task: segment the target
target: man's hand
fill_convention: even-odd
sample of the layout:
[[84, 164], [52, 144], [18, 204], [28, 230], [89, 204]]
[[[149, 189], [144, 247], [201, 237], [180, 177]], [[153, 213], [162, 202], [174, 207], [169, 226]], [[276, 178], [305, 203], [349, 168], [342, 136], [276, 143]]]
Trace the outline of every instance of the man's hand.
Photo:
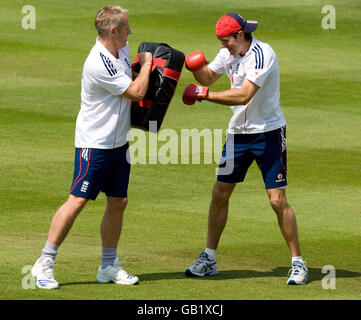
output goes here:
[[143, 52], [139, 53], [139, 63], [141, 66], [146, 65], [152, 65], [152, 53], [150, 52]]
[[209, 61], [205, 59], [205, 57], [202, 51], [196, 51], [191, 53], [186, 56], [185, 61], [186, 68], [192, 72], [196, 72], [202, 70], [205, 65], [209, 63]]
[[146, 94], [148, 88], [149, 82], [150, 72], [151, 74], [152, 60], [153, 60], [151, 52], [140, 52], [139, 55], [139, 63], [141, 67], [140, 71], [136, 78], [132, 81], [127, 90], [123, 93], [124, 97], [128, 98], [133, 101], [137, 101], [138, 102], [143, 100]]
[[182, 98], [183, 102], [188, 105], [192, 105], [194, 104], [196, 100], [200, 101], [207, 98], [208, 96], [209, 88], [207, 87], [202, 86], [194, 84], [190, 84], [185, 87]]

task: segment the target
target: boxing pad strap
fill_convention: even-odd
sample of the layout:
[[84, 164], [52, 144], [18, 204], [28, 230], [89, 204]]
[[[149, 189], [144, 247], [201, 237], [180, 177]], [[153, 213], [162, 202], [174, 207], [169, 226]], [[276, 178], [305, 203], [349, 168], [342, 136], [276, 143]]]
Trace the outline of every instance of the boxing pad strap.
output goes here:
[[178, 81], [180, 77], [181, 73], [172, 69], [168, 68], [164, 68], [163, 71], [163, 75], [167, 77], [171, 78]]
[[150, 109], [153, 103], [153, 101], [149, 100], [144, 98], [143, 100], [138, 103], [140, 107], [144, 107], [148, 109]]
[[[177, 81], [179, 80], [181, 73], [172, 69], [164, 67], [167, 61], [168, 60], [153, 57], [152, 60], [152, 66], [151, 73], [156, 67], [160, 67], [163, 68], [163, 72], [162, 75], [173, 79]], [[136, 58], [132, 66], [132, 69], [139, 61], [139, 55], [137, 54]]]

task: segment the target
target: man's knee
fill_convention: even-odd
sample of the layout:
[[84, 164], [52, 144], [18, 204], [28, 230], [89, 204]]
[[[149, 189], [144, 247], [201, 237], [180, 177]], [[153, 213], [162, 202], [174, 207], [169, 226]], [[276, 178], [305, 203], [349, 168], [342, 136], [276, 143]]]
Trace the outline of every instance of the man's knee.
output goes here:
[[279, 210], [283, 208], [284, 208], [286, 203], [282, 199], [278, 198], [271, 198], [270, 201], [270, 203], [273, 209], [275, 210]]
[[284, 190], [279, 189], [275, 189], [271, 191], [268, 190], [268, 192], [270, 204], [272, 207], [276, 212], [280, 210], [282, 210], [288, 206], [286, 199]]
[[72, 195], [73, 194], [70, 194], [68, 199], [67, 202], [69, 206], [71, 206], [74, 211], [79, 211], [83, 209], [83, 208], [86, 204], [88, 200], [88, 199]]
[[108, 197], [108, 207], [109, 207], [113, 210], [119, 211], [123, 212], [125, 209], [128, 203], [128, 198], [126, 197]]
[[235, 186], [235, 184], [220, 182], [221, 181], [217, 181], [214, 186], [212, 193], [212, 196], [213, 200], [218, 201], [228, 201], [232, 193]]

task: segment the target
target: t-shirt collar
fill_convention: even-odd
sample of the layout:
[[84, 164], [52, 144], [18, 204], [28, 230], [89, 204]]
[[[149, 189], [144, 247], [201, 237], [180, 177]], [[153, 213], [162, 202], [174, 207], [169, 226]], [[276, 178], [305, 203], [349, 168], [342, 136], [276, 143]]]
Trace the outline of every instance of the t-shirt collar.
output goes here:
[[104, 53], [106, 53], [108, 57], [114, 58], [116, 60], [118, 59], [112, 55], [114, 54], [111, 54], [105, 46], [99, 41], [99, 37], [97, 37], [96, 40], [96, 46], [97, 46], [99, 50], [104, 51], [106, 52]]

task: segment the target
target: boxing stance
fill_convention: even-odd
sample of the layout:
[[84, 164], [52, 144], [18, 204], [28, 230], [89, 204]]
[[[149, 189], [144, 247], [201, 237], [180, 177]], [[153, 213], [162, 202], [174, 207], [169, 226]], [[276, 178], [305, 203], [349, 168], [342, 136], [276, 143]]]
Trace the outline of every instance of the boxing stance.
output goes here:
[[[216, 250], [227, 221], [229, 201], [231, 195], [237, 183], [243, 182], [249, 167], [255, 160], [262, 174], [266, 190], [272, 207], [277, 216], [280, 229], [292, 256], [292, 266], [287, 284], [306, 284], [308, 271], [301, 256], [296, 219], [293, 210], [286, 200], [285, 188], [287, 184], [286, 131], [286, 122], [279, 103], [280, 92], [278, 59], [271, 46], [257, 39], [252, 33], [256, 30], [258, 23], [254, 21], [248, 21], [234, 12], [221, 17], [216, 24], [216, 35], [222, 46], [219, 52], [213, 61], [209, 64], [202, 51], [196, 51], [186, 56], [185, 62], [187, 69], [193, 72], [194, 77], [201, 85], [192, 83], [186, 86], [183, 93], [183, 102], [188, 105], [193, 105], [197, 101], [207, 100], [218, 104], [230, 106], [233, 114], [228, 126], [227, 136], [219, 166], [217, 180], [213, 188], [212, 197], [209, 210], [207, 243], [205, 251], [201, 253], [193, 265], [186, 269], [186, 275], [191, 276], [198, 276], [217, 275], [218, 271], [216, 259]], [[208, 87], [217, 81], [223, 74], [227, 74], [232, 88], [221, 92], [211, 91]], [[231, 173], [221, 169], [232, 166]]]

